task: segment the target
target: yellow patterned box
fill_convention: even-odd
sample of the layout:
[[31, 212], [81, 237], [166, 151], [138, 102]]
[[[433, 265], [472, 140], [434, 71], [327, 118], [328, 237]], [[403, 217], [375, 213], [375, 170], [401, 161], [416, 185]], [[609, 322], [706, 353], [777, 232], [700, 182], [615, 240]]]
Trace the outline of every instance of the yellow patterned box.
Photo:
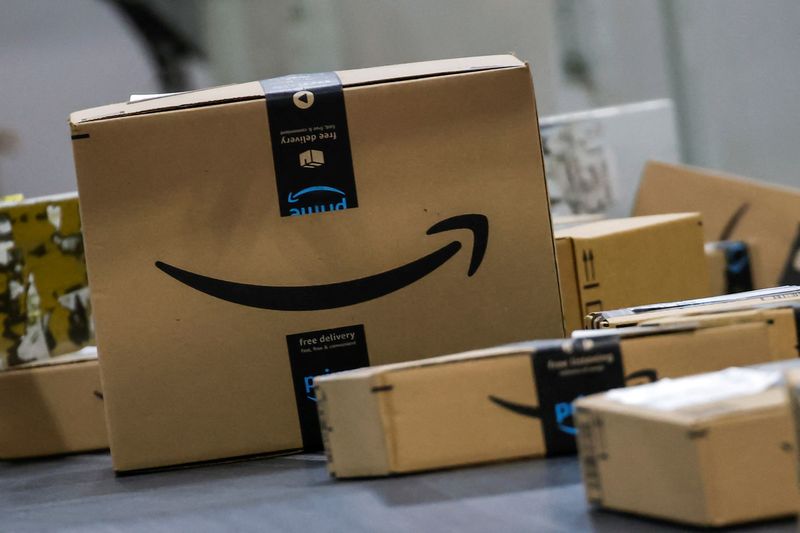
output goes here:
[[0, 370], [35, 361], [42, 361], [57, 355], [75, 351], [94, 342], [77, 193], [20, 200], [16, 198], [0, 202], [0, 319], [3, 323], [0, 338]]

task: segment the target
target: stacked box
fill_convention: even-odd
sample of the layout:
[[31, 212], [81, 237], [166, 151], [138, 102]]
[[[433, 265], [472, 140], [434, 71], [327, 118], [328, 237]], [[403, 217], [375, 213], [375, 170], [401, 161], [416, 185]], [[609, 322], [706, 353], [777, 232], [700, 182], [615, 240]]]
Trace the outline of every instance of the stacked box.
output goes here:
[[0, 337], [0, 370], [35, 361], [42, 361], [57, 355], [75, 351], [94, 342], [77, 194], [72, 193], [0, 204], [0, 304], [3, 333]]
[[15, 459], [96, 450], [108, 447], [97, 353], [95, 347], [87, 347], [79, 352], [57, 356], [44, 361], [37, 361], [17, 366], [0, 374], [0, 459]]
[[588, 329], [611, 328], [621, 328], [635, 326], [640, 324], [664, 319], [698, 314], [745, 310], [767, 305], [786, 303], [800, 302], [800, 286], [783, 286], [728, 295], [674, 302], [669, 302], [590, 313], [585, 317], [584, 324]]
[[669, 300], [704, 297], [712, 294], [703, 243], [702, 222], [698, 214], [685, 213], [598, 221], [555, 231], [554, 235], [562, 298], [565, 328], [568, 333], [581, 328], [585, 316], [591, 312]]

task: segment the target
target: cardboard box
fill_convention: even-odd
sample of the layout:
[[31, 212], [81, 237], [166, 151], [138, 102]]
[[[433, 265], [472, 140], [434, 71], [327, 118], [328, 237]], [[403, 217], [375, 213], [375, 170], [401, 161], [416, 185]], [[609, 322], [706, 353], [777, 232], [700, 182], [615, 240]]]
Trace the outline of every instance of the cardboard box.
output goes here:
[[659, 320], [669, 317], [675, 317], [703, 313], [711, 313], [729, 311], [744, 310], [771, 304], [789, 303], [800, 301], [800, 286], [786, 286], [767, 289], [762, 289], [729, 295], [674, 302], [670, 302], [590, 313], [585, 317], [584, 324], [587, 329], [631, 327], [649, 321]]
[[698, 214], [686, 213], [606, 220], [555, 231], [556, 251], [564, 312], [565, 329], [567, 333], [582, 328], [584, 317], [591, 312], [662, 301], [709, 296], [711, 292], [708, 267], [703, 245], [702, 223]]
[[705, 327], [686, 325], [627, 329], [613, 332], [596, 332], [589, 338], [525, 343], [429, 359], [337, 373], [315, 378], [329, 472], [339, 478], [389, 475], [527, 457], [575, 453], [572, 401], [581, 396], [617, 387], [714, 370], [775, 360], [767, 320], [739, 324]]
[[705, 244], [705, 250], [711, 281], [711, 295], [731, 294], [754, 290], [748, 246], [744, 241], [718, 241]]
[[743, 324], [753, 322], [761, 322], [767, 325], [767, 331], [770, 338], [771, 353], [778, 359], [789, 359], [800, 356], [800, 301], [783, 303], [765, 304], [746, 309], [706, 313], [701, 312], [684, 315], [674, 315], [642, 322], [641, 326], [660, 326], [689, 325], [704, 327]]
[[597, 506], [700, 526], [720, 526], [797, 514], [800, 503], [794, 464], [796, 445], [785, 389], [781, 384], [781, 369], [800, 365], [800, 360], [748, 368], [732, 368], [717, 372], [612, 391], [579, 399], [574, 403], [580, 458], [588, 501]]
[[23, 200], [0, 202], [0, 285], [5, 296], [0, 307], [0, 318], [3, 330], [0, 336], [0, 371], [14, 366], [48, 359], [54, 356], [71, 352], [93, 343], [93, 331], [82, 239], [77, 194], [70, 193]]
[[281, 78], [193, 92], [74, 113], [71, 122], [114, 465], [117, 470], [131, 470], [290, 450], [322, 448], [311, 382], [313, 375], [529, 339], [563, 335], [557, 277], [530, 70], [513, 56], [491, 56]]
[[96, 349], [90, 346], [77, 353], [54, 357], [45, 362], [35, 362], [0, 373], [0, 459], [15, 459], [96, 450], [108, 447], [102, 397], [99, 368]]
[[742, 240], [749, 245], [755, 288], [764, 288], [777, 285], [800, 284], [800, 190], [768, 184], [718, 173], [708, 170], [664, 163], [650, 162], [645, 167], [633, 214], [644, 215], [681, 211], [696, 211], [702, 213], [706, 241]]
[[795, 434], [795, 465], [798, 487], [800, 489], [800, 368], [791, 368], [786, 371], [784, 378], [786, 383], [787, 393]]

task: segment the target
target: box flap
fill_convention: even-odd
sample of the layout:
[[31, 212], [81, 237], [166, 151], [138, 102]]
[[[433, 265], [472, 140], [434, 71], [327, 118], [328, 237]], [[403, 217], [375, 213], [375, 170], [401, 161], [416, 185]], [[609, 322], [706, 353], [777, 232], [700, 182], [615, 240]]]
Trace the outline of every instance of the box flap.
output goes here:
[[602, 220], [590, 223], [557, 230], [554, 234], [555, 239], [564, 238], [593, 238], [633, 231], [662, 223], [691, 218], [697, 216], [697, 213], [677, 213], [673, 214], [657, 215]]
[[[204, 106], [263, 98], [264, 90], [259, 82], [243, 83], [166, 95], [92, 108], [70, 114], [70, 123], [74, 125], [99, 120]], [[476, 71], [523, 66], [523, 62], [511, 55], [495, 55], [423, 62], [350, 70], [336, 71], [344, 87], [348, 87]]]
[[524, 62], [512, 55], [500, 55], [472, 57], [420, 62], [350, 70], [336, 71], [345, 87], [429, 77], [476, 71], [525, 66]]

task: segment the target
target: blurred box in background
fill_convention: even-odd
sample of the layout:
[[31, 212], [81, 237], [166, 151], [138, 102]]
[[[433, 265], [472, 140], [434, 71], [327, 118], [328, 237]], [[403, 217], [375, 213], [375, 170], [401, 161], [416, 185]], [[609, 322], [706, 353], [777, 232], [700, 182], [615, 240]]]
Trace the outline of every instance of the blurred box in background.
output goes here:
[[77, 193], [67, 194], [0, 203], [0, 314], [3, 330], [0, 340], [0, 370], [34, 361], [46, 360], [53, 356], [74, 351], [93, 342], [93, 330]]
[[[635, 195], [645, 162], [652, 159], [674, 162], [680, 162], [678, 137], [673, 106], [671, 100], [654, 100], [573, 113], [543, 117], [540, 122], [544, 159], [553, 214], [559, 216], [577, 214], [601, 213], [614, 218], [631, 215]], [[693, 208], [674, 211], [695, 211]]]
[[706, 242], [732, 240], [744, 241], [748, 245], [754, 288], [764, 288], [779, 285], [800, 284], [800, 189], [778, 186], [698, 168], [650, 161], [645, 168], [634, 211], [634, 215], [648, 215], [681, 211], [697, 211], [703, 215]]

